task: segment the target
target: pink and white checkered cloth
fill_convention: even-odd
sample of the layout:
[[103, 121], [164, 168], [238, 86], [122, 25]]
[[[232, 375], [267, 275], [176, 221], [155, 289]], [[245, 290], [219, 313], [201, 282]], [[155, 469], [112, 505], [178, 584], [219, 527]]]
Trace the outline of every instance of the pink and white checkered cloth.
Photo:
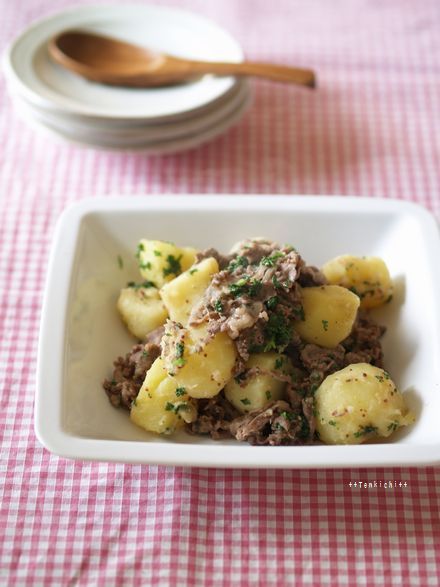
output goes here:
[[[316, 92], [256, 81], [253, 109], [238, 126], [206, 146], [179, 155], [159, 157], [101, 152], [60, 144], [36, 134], [15, 116], [2, 79], [0, 89], [0, 395], [1, 475], [0, 585], [10, 586], [103, 586], [156, 585], [160, 586], [301, 585], [440, 585], [439, 469], [432, 468], [306, 471], [261, 471], [151, 467], [65, 461], [49, 454], [36, 440], [33, 429], [36, 352], [42, 290], [53, 226], [67, 204], [90, 195], [121, 194], [159, 197], [163, 193], [223, 193], [354, 194], [419, 201], [440, 218], [440, 6], [438, 0], [221, 0], [173, 0], [174, 4], [197, 11], [217, 20], [241, 41], [249, 58], [293, 63], [317, 69], [320, 85]], [[63, 0], [1, 0], [0, 49], [34, 19], [69, 5]]]

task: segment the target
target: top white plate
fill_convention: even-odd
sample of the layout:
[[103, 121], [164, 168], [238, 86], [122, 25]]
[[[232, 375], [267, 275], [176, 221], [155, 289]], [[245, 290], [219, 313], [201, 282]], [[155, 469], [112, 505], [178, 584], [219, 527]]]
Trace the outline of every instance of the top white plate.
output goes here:
[[134, 89], [110, 87], [90, 82], [62, 68], [50, 59], [47, 48], [48, 39], [62, 30], [74, 28], [86, 29], [179, 56], [203, 60], [219, 60], [237, 62], [244, 60], [241, 47], [227, 32], [211, 21], [199, 15], [180, 10], [146, 5], [110, 6], [101, 5], [80, 7], [59, 13], [36, 23], [25, 31], [14, 41], [5, 55], [4, 66], [9, 83], [27, 101], [39, 107], [87, 116], [150, 120], [168, 117], [178, 118], [203, 108], [222, 98], [234, 88], [236, 78], [205, 76], [193, 83], [166, 88], [148, 89]]
[[[406, 202], [350, 197], [183, 196], [178, 197], [96, 198], [83, 201], [64, 213], [57, 228], [48, 272], [39, 349], [35, 426], [38, 438], [52, 452], [70, 458], [157, 464], [230, 467], [288, 468], [423, 465], [440, 463], [440, 428], [437, 421], [440, 408], [440, 276], [437, 269], [440, 256], [440, 239], [435, 221], [424, 208]], [[162, 239], [199, 248], [216, 247], [226, 252], [235, 241], [256, 235], [294, 244], [309, 263], [319, 265], [334, 256], [349, 252], [356, 255], [376, 255], [384, 258], [395, 281], [396, 294], [392, 303], [375, 311], [377, 320], [388, 327], [384, 340], [385, 364], [417, 418], [415, 424], [399, 431], [390, 439], [382, 443], [351, 446], [252, 446], [230, 440], [216, 441], [183, 433], [172, 437], [158, 437], [134, 426], [124, 411], [112, 408], [101, 386], [102, 379], [110, 374], [114, 357], [126, 352], [132, 343], [115, 310], [119, 288], [137, 276], [133, 252], [140, 237]], [[118, 263], [118, 254], [124, 259], [123, 268]]]

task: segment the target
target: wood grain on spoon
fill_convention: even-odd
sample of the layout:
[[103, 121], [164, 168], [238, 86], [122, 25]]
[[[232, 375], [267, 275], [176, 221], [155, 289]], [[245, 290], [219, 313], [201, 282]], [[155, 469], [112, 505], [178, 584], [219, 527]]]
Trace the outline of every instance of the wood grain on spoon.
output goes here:
[[236, 76], [255, 76], [286, 83], [292, 83], [309, 87], [315, 87], [315, 73], [311, 70], [263, 63], [249, 62], [234, 63], [194, 61], [155, 52], [142, 47], [111, 38], [84, 31], [67, 31], [56, 36], [49, 41], [49, 53], [54, 60], [66, 68], [92, 81], [113, 85], [133, 87], [150, 87], [168, 85], [185, 81], [203, 74], [231, 75]]

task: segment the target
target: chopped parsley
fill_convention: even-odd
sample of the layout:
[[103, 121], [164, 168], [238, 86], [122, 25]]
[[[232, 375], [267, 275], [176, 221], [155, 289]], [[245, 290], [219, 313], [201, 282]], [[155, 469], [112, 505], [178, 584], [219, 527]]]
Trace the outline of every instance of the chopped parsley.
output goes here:
[[213, 307], [216, 312], [221, 313], [223, 312], [223, 305], [220, 299], [218, 299], [213, 303]]
[[328, 320], [322, 320], [322, 324], [324, 331], [328, 331], [328, 328], [329, 324]]
[[178, 403], [179, 404], [174, 404], [171, 402], [167, 402], [165, 406], [165, 410], [174, 412], [177, 415], [180, 410], [184, 411], [188, 409], [188, 406], [186, 402]]
[[266, 390], [265, 395], [268, 400], [270, 400], [272, 398], [272, 394], [270, 390]]
[[229, 285], [229, 290], [233, 297], [237, 298], [243, 295], [247, 295], [251, 297], [255, 297], [259, 292], [261, 290], [262, 284], [261, 280], [251, 279], [246, 275], [238, 280], [238, 281]]
[[229, 264], [227, 270], [231, 273], [237, 269], [237, 268], [241, 267], [246, 268], [249, 264], [249, 262], [247, 258], [243, 256], [237, 255]]
[[117, 259], [118, 265], [120, 269], [123, 269], [124, 265], [123, 259], [120, 254], [119, 256], [118, 254]]
[[275, 362], [275, 369], [281, 369], [284, 363], [284, 357], [279, 357], [281, 358], [277, 358]]
[[265, 303], [268, 310], [272, 310], [275, 309], [278, 304], [279, 300], [278, 296], [272, 296], [268, 300], [267, 299]]
[[148, 262], [141, 262], [139, 263], [139, 267], [140, 269], [144, 269], [151, 270], [152, 267], [151, 262], [147, 261]]
[[199, 270], [196, 268], [194, 268], [189, 270], [189, 274], [192, 275]]
[[248, 279], [248, 278], [243, 277], [236, 282], [231, 284], [229, 287], [230, 292], [234, 297], [238, 297], [243, 294], [245, 293], [245, 289], [247, 285]]
[[353, 434], [355, 436], [354, 437], [358, 438], [377, 431], [377, 427], [369, 425], [367, 426], [361, 427], [358, 431]]
[[182, 342], [177, 342], [176, 345], [176, 351], [175, 358], [173, 362], [174, 365], [178, 367], [182, 367], [185, 365], [186, 361], [183, 356], [184, 354], [184, 343]]
[[180, 261], [182, 257], [182, 255], [181, 255], [177, 258], [173, 255], [168, 255], [166, 259], [168, 265], [163, 269], [163, 276], [166, 277], [169, 275], [178, 275], [182, 270]]
[[[376, 291], [375, 289], [367, 289], [363, 291], [361, 291], [354, 286], [352, 286], [348, 288], [351, 292], [358, 296], [361, 300], [367, 297], [368, 296], [375, 296], [377, 292]], [[363, 281], [364, 285], [368, 284], [370, 282], [368, 282]]]
[[301, 428], [299, 432], [298, 431], [298, 436], [302, 438], [306, 438], [310, 436], [310, 426], [308, 420], [303, 416], [299, 416], [301, 419]]
[[181, 396], [185, 395], [186, 391], [186, 388], [184, 387], [177, 387], [175, 392], [176, 396], [180, 397]]
[[136, 253], [136, 258], [138, 258], [139, 259], [141, 254], [145, 249], [144, 243], [140, 242], [137, 246]]
[[127, 283], [127, 287], [136, 289], [156, 287], [155, 283], [151, 281], [147, 280], [144, 281], [140, 283], [136, 283], [133, 281], [131, 281]]
[[272, 279], [272, 283], [276, 288], [280, 288], [282, 287], [282, 283], [277, 279], [276, 275], [273, 275]]
[[240, 402], [245, 405], [250, 405], [251, 403], [249, 399], [247, 398], [244, 398], [240, 399]]
[[255, 280], [255, 279], [250, 281], [249, 288], [249, 292], [248, 292], [250, 297], [254, 297], [257, 296], [261, 289], [262, 285], [262, 281], [260, 280]]
[[387, 430], [390, 431], [394, 432], [395, 431], [399, 428], [399, 423], [395, 421], [394, 421], [387, 426]]
[[283, 351], [289, 343], [291, 339], [291, 325], [288, 319], [281, 314], [273, 313], [270, 316], [265, 328], [265, 343], [263, 349], [264, 353], [272, 350]]
[[335, 427], [336, 425], [336, 421], [332, 420], [330, 420], [329, 419], [328, 424]]
[[271, 256], [266, 256], [261, 259], [260, 264], [261, 264], [268, 267], [273, 267], [278, 259], [285, 256], [285, 253], [284, 253], [280, 251], [276, 251], [278, 252], [274, 252]]
[[157, 256], [162, 256], [162, 255], [161, 251], [154, 249], [156, 250], [153, 250], [154, 255]]

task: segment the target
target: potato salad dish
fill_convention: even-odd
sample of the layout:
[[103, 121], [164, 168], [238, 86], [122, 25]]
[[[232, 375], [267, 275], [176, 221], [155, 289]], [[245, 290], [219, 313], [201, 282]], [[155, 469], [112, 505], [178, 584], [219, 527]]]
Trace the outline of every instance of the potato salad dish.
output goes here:
[[253, 238], [237, 243], [226, 256], [213, 249], [201, 251], [158, 240], [140, 240], [136, 253], [140, 274], [139, 281], [129, 283], [120, 292], [117, 308], [124, 323], [137, 342], [126, 355], [115, 359], [113, 376], [104, 381], [103, 386], [112, 405], [128, 410], [133, 423], [152, 433], [171, 435], [181, 428], [192, 434], [210, 435], [214, 439], [233, 438], [256, 445], [327, 444], [356, 444], [391, 436], [396, 430], [413, 422], [414, 418], [388, 372], [384, 369], [381, 342], [385, 329], [370, 316], [369, 310], [392, 301], [393, 285], [386, 265], [381, 258], [344, 255], [328, 261], [321, 269], [308, 265], [293, 246], [279, 244], [263, 238]]

